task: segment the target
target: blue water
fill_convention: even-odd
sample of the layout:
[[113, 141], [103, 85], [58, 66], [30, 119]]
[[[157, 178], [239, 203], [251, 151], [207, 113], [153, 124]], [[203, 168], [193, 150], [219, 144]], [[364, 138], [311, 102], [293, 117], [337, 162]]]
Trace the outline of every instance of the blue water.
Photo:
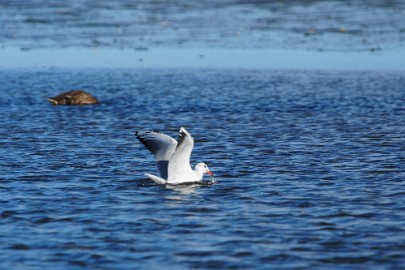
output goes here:
[[[68, 70], [0, 70], [0, 268], [5, 269], [340, 269], [402, 269], [405, 265], [405, 90], [405, 74], [397, 72], [343, 72], [201, 69], [178, 70], [138, 69]], [[135, 138], [134, 132], [139, 129], [158, 130], [175, 137], [180, 126], [186, 127], [195, 138], [195, 148], [192, 154], [192, 163], [206, 162], [215, 174], [217, 183], [207, 186], [185, 186], [174, 188], [156, 185], [144, 177], [145, 172], [156, 173], [153, 157]], [[51, 106], [45, 98], [77, 87], [91, 92], [101, 101], [101, 105], [76, 107]]]
[[25, 50], [36, 48], [72, 47], [104, 47], [140, 49], [158, 47], [207, 48], [268, 48], [351, 51], [374, 51], [402, 49], [405, 45], [405, 2], [400, 0], [359, 0], [355, 1], [333, 0], [310, 0], [276, 1], [252, 0], [209, 0], [199, 1], [179, 0], [174, 1], [152, 0], [85, 0], [56, 1], [52, 0], [18, 1], [11, 0], [1, 0], [0, 5], [0, 47], [5, 46], [19, 47]]

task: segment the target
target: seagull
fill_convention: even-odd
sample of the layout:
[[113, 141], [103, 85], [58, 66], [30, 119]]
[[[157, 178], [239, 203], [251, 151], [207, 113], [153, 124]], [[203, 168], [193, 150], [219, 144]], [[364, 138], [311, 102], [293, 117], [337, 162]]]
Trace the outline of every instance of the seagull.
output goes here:
[[198, 163], [193, 170], [190, 164], [190, 158], [194, 143], [194, 139], [184, 127], [180, 127], [178, 141], [167, 135], [153, 131], [148, 131], [141, 133], [136, 130], [135, 135], [140, 142], [153, 154], [156, 161], [160, 177], [147, 173], [144, 175], [158, 184], [169, 184], [173, 185], [196, 182], [201, 182], [204, 174], [208, 174], [213, 178], [213, 174], [205, 163]]

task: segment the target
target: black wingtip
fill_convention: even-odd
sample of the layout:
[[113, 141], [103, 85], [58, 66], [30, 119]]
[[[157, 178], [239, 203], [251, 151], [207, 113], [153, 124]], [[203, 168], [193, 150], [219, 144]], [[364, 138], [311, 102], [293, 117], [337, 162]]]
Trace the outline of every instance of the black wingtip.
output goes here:
[[185, 132], [181, 129], [180, 128], [178, 140], [178, 144], [177, 147], [178, 147], [182, 144], [184, 140], [187, 135], [187, 133]]
[[139, 134], [137, 130], [135, 133], [135, 135], [139, 142], [140, 142], [149, 150], [150, 150], [147, 143], [146, 142], [145, 138], [140, 134]]
[[136, 130], [134, 134], [138, 140], [144, 144], [144, 139], [145, 141], [144, 135], [148, 133], [149, 132], [145, 132], [142, 134], [141, 132], [137, 131]]

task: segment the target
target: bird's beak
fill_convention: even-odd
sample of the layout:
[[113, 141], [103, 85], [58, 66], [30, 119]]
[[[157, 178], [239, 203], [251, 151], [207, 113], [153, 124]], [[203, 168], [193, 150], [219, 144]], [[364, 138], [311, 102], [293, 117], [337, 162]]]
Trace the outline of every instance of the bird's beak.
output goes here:
[[207, 174], [211, 175], [209, 176], [214, 176], [214, 175], [211, 171], [207, 171]]

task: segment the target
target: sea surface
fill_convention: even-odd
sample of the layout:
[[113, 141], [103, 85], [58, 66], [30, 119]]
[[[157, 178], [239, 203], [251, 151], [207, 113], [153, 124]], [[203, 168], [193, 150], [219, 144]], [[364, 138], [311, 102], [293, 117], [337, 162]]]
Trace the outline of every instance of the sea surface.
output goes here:
[[76, 0], [66, 1], [44, 0], [27, 1], [1, 0], [0, 5], [0, 47], [15, 46], [25, 50], [37, 48], [70, 47], [74, 46], [98, 48], [103, 47], [126, 48], [142, 50], [155, 47], [176, 47], [187, 48], [191, 47], [232, 48], [278, 48], [287, 49], [376, 51], [401, 49], [405, 46], [405, 2], [401, 0], [360, 0], [354, 1], [336, 0], [332, 1], [318, 0], [293, 0], [277, 1], [255, 0], [207, 0], [199, 1], [179, 0], [175, 1], [153, 0]]
[[[0, 6], [0, 269], [44, 270], [221, 269], [342, 269], [405, 270], [405, 80], [405, 2], [397, 0], [328, 1], [312, 0], [269, 1], [257, 0], [206, 0], [202, 1], [124, 0], [21, 1], [1, 0]], [[153, 157], [134, 136], [135, 131], [157, 130], [176, 138], [180, 127], [185, 127], [196, 140], [190, 163], [206, 162], [215, 175], [215, 184], [171, 186], [155, 184], [143, 175], [157, 172]], [[83, 89], [97, 97], [102, 103], [90, 106], [52, 106], [46, 99], [72, 89]]]
[[[210, 69], [53, 69], [33, 70], [0, 70], [0, 269], [338, 269], [403, 269], [405, 265], [405, 74], [401, 72], [379, 71], [337, 71]], [[156, 184], [145, 178], [144, 173], [156, 173], [152, 155], [134, 137], [135, 130], [158, 130], [174, 137], [182, 126], [187, 128], [196, 140], [190, 163], [206, 162], [215, 175], [216, 184], [168, 187]], [[84, 89], [95, 95], [102, 104], [90, 106], [51, 106], [46, 98], [74, 88]]]

